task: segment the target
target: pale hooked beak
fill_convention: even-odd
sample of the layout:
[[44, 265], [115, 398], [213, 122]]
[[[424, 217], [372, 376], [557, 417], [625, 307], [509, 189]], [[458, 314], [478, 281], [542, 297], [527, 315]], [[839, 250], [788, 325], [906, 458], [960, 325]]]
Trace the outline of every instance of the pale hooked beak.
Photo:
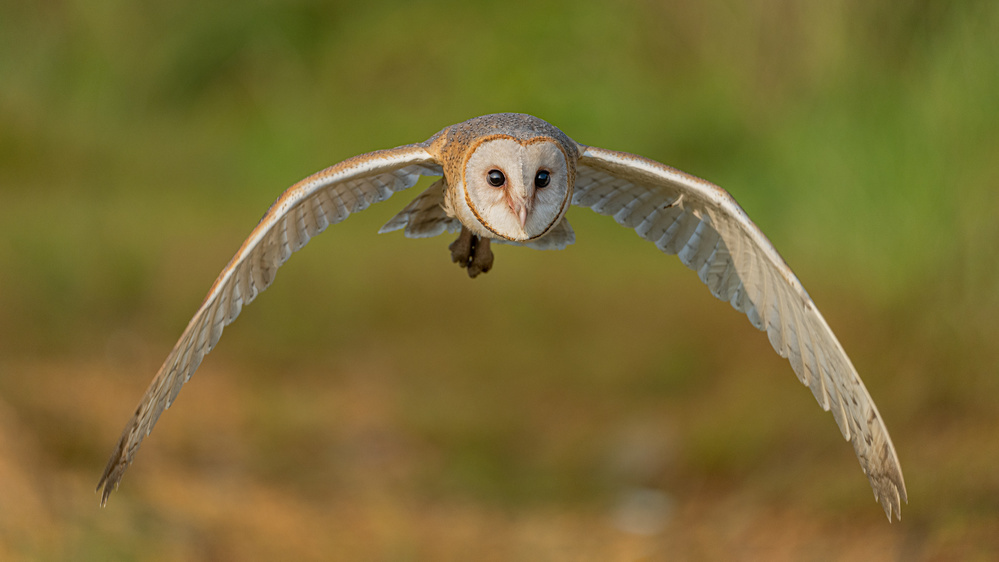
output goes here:
[[523, 198], [515, 196], [507, 195], [507, 202], [508, 206], [511, 210], [518, 218], [522, 229], [526, 227], [527, 214], [530, 209], [531, 200], [528, 198]]

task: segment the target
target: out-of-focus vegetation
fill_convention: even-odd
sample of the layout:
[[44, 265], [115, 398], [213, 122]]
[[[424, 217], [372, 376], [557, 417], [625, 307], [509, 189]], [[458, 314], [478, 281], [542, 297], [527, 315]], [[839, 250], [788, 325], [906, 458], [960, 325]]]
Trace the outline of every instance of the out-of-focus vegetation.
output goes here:
[[[761, 559], [988, 559], [999, 555], [999, 290], [999, 2], [594, 2], [137, 2], [132, 1], [4, 2], [0, 16], [0, 559], [223, 559], [466, 560]], [[105, 510], [91, 491], [116, 438], [153, 374], [221, 268], [274, 197], [299, 178], [353, 154], [422, 140], [446, 125], [496, 111], [521, 111], [547, 119], [580, 142], [640, 153], [714, 181], [732, 191], [797, 271], [857, 365], [891, 430], [911, 496], [901, 522], [886, 523], [849, 446], [759, 332], [703, 288], [693, 274], [608, 219], [574, 209], [578, 244], [557, 254], [500, 246], [494, 271], [472, 282], [448, 260], [447, 241], [374, 234], [420, 187], [360, 214], [318, 238], [284, 267], [275, 285], [234, 324], [153, 433]]]

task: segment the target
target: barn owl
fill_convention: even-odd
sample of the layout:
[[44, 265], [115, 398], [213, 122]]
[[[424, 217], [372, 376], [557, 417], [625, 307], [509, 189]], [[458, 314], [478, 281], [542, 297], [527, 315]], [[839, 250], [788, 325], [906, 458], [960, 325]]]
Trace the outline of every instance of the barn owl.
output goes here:
[[449, 247], [451, 256], [473, 278], [493, 266], [492, 241], [541, 249], [561, 249], [574, 242], [574, 232], [564, 217], [571, 203], [611, 217], [695, 271], [714, 296], [728, 302], [757, 328], [766, 332], [776, 352], [789, 360], [799, 380], [810, 388], [821, 407], [831, 412], [844, 438], [852, 443], [863, 470], [890, 521], [907, 495], [897, 455], [879, 412], [849, 358], [801, 284], [766, 237], [726, 190], [658, 162], [635, 155], [579, 144], [550, 123], [524, 114], [493, 114], [449, 126], [423, 142], [353, 157], [304, 179], [285, 191], [273, 204], [221, 273], [153, 380], [123, 432], [99, 482], [102, 506], [117, 486], [143, 440], [221, 336], [224, 327], [273, 280], [277, 269], [295, 252], [330, 225], [414, 185], [420, 176], [441, 177], [380, 229], [379, 233], [402, 229], [407, 237], [427, 237], [449, 232], [460, 234]]

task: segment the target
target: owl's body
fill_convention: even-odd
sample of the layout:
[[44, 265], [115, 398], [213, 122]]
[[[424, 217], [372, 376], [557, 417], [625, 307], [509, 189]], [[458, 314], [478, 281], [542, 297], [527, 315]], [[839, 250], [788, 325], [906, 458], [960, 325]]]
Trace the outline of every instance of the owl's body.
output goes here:
[[[544, 239], [540, 246], [561, 248], [574, 241], [573, 232], [563, 217], [570, 206], [579, 147], [563, 132], [542, 120], [523, 114], [495, 114], [476, 118], [447, 128], [420, 145], [442, 166], [443, 177], [379, 231], [385, 232], [414, 225], [441, 226], [453, 231], [461, 227], [462, 235], [452, 246], [452, 259], [467, 268], [472, 277], [489, 270], [492, 263], [490, 240], [531, 245], [533, 241]], [[550, 174], [545, 185], [538, 188], [536, 180], [539, 172]], [[432, 228], [429, 234], [417, 234], [414, 227], [407, 230], [408, 236], [435, 235], [441, 231]], [[504, 180], [499, 186], [489, 184], [491, 172]]]
[[276, 269], [325, 227], [415, 184], [420, 175], [443, 176], [398, 213], [379, 232], [403, 229], [407, 237], [435, 236], [447, 232], [461, 232], [450, 248], [452, 257], [473, 277], [492, 268], [491, 240], [538, 249], [561, 249], [575, 240], [565, 215], [571, 203], [610, 216], [694, 270], [713, 294], [747, 315], [754, 326], [767, 332], [776, 351], [790, 361], [801, 382], [809, 386], [822, 408], [831, 410], [844, 437], [852, 442], [859, 461], [889, 519], [907, 496], [896, 453], [879, 414], [854, 367], [803, 287], [771, 244], [726, 191], [710, 183], [643, 157], [578, 144], [553, 125], [526, 114], [497, 114], [480, 117], [445, 128], [425, 142], [362, 155], [341, 162], [292, 186], [274, 203], [221, 274], [151, 384], [122, 435], [98, 485], [104, 504], [146, 435], [239, 312], [272, 282]]

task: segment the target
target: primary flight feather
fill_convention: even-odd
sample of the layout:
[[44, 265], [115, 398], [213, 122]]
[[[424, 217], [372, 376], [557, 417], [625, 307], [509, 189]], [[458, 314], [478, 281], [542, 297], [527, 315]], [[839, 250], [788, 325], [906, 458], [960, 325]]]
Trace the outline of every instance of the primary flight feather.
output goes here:
[[746, 315], [756, 328], [766, 331], [775, 350], [790, 362], [800, 381], [810, 388], [823, 410], [831, 411], [844, 437], [849, 440], [889, 520], [907, 499], [904, 481], [895, 450], [878, 410], [847, 355], [804, 288], [770, 242], [724, 189], [644, 157], [578, 144], [546, 121], [524, 114], [496, 114], [475, 118], [443, 129], [425, 142], [356, 156], [306, 178], [284, 192], [263, 217], [219, 276], [154, 378], [122, 434], [98, 484], [104, 506], [145, 437], [242, 308], [270, 285], [278, 268], [314, 236], [351, 215], [414, 185], [421, 176], [442, 176], [383, 227], [380, 232], [402, 229], [407, 237], [435, 236], [446, 232], [461, 232], [450, 248], [452, 258], [473, 277], [493, 267], [492, 241], [545, 249], [560, 249], [574, 242], [574, 232], [564, 217], [569, 205], [587, 207], [616, 220], [696, 272], [712, 293]]

